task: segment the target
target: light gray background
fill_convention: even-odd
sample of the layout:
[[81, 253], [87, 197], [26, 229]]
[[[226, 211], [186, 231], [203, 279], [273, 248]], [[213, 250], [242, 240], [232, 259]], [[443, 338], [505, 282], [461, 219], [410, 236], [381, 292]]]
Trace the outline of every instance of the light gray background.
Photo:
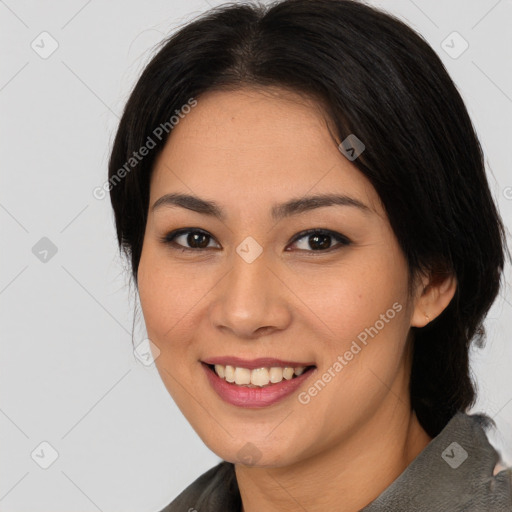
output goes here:
[[[131, 344], [133, 308], [126, 267], [117, 254], [112, 212], [108, 198], [96, 200], [91, 191], [105, 181], [108, 156], [118, 119], [130, 91], [151, 54], [151, 48], [166, 35], [216, 2], [212, 0], [89, 1], [79, 0], [65, 1], [0, 0], [0, 39], [1, 176], [0, 213], [2, 240], [0, 275], [1, 348], [0, 395], [1, 464], [0, 469], [0, 512], [159, 511], [194, 479], [221, 460], [204, 446], [168, 395], [154, 367], [141, 364], [133, 354]], [[454, 0], [433, 2], [425, 0], [382, 0], [370, 2], [398, 15], [425, 36], [443, 60], [465, 100], [486, 153], [490, 184], [508, 228], [512, 225], [511, 137], [512, 133], [511, 0]], [[488, 322], [490, 339], [485, 349], [473, 354], [473, 365], [481, 396], [476, 408], [495, 418], [500, 432], [491, 436], [492, 443], [503, 451], [509, 465], [512, 458], [512, 344], [510, 340], [512, 297], [507, 287], [493, 309]], [[440, 44], [455, 30], [469, 43], [469, 48], [456, 59], [448, 55]], [[33, 247], [45, 236], [57, 247], [57, 253], [43, 262], [33, 254]], [[45, 30], [59, 43], [56, 51], [45, 60], [31, 48], [31, 42], [50, 50], [51, 40], [40, 41]], [[48, 442], [60, 455], [48, 469], [42, 469], [30, 455], [41, 463], [52, 454], [41, 442]], [[135, 331], [136, 342], [146, 338], [143, 323]], [[447, 42], [457, 50], [460, 42]]]

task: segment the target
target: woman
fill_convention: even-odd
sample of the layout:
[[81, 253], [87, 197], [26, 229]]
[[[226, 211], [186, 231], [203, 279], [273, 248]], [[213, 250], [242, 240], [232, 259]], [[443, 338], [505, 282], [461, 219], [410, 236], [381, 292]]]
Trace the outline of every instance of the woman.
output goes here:
[[469, 346], [483, 336], [482, 323], [498, 292], [505, 254], [503, 227], [488, 188], [481, 149], [464, 104], [438, 57], [422, 38], [397, 19], [358, 2], [341, 0], [287, 0], [268, 6], [234, 4], [212, 10], [168, 39], [146, 68], [129, 99], [118, 129], [109, 166], [109, 186], [120, 246], [129, 257], [158, 371], [173, 399], [202, 440], [223, 461], [196, 480], [164, 510], [268, 512], [290, 510], [383, 511], [512, 510], [511, 470], [497, 471], [498, 456], [483, 432], [490, 418], [465, 413], [476, 399], [468, 362]]

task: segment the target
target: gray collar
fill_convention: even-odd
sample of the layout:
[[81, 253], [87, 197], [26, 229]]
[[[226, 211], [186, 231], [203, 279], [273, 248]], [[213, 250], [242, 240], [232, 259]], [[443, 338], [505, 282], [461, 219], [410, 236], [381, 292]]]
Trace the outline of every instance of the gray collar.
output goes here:
[[448, 511], [487, 512], [512, 512], [512, 468], [493, 477], [494, 469], [499, 459], [499, 455], [489, 442], [483, 428], [489, 423], [486, 416], [457, 413], [440, 433], [424, 449], [411, 463], [401, 475], [371, 503], [362, 509], [362, 512], [393, 512], [412, 511], [419, 512]]
[[[359, 512], [512, 512], [512, 467], [493, 476], [493, 471], [499, 459], [498, 453], [489, 443], [484, 430], [488, 420], [486, 416], [457, 413], [444, 428], [409, 465], [399, 477], [373, 501]], [[241, 500], [233, 464], [223, 461], [202, 475], [189, 486], [167, 507], [160, 512], [175, 512], [194, 509], [200, 512], [241, 512]]]

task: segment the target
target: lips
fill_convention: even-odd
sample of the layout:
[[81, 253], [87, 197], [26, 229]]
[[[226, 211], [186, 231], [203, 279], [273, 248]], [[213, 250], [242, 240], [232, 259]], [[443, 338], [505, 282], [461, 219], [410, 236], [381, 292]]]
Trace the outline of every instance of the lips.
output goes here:
[[266, 358], [246, 359], [231, 356], [221, 356], [217, 357], [207, 358], [201, 362], [210, 365], [220, 364], [225, 366], [228, 365], [236, 367], [246, 368], [251, 370], [254, 369], [266, 367], [306, 367], [315, 366], [314, 362], [309, 362], [277, 359], [265, 357]]
[[[307, 365], [303, 362], [281, 360], [270, 358], [263, 358], [252, 360], [247, 360], [231, 357], [219, 358], [208, 359], [200, 364], [206, 374], [207, 380], [214, 391], [223, 401], [235, 406], [245, 408], [264, 408], [275, 404], [294, 394], [299, 388], [317, 372], [316, 366], [312, 365]], [[214, 364], [227, 364], [228, 361], [237, 365], [251, 365], [253, 370], [260, 368], [262, 364], [279, 365], [303, 365], [308, 367], [301, 375], [295, 376], [289, 380], [282, 380], [281, 382], [262, 387], [248, 387], [231, 383], [219, 377], [210, 365], [209, 361], [221, 361]]]

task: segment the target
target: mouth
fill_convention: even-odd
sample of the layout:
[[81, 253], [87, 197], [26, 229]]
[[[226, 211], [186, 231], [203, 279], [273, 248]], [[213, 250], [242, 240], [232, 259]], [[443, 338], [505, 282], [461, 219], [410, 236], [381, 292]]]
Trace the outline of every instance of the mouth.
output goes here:
[[249, 368], [241, 366], [202, 363], [207, 367], [221, 379], [230, 384], [237, 386], [252, 388], [262, 388], [276, 385], [284, 381], [289, 381], [309, 372], [316, 368], [316, 365], [277, 366], [263, 366], [256, 368]]
[[240, 366], [225, 365], [218, 363], [213, 364], [210, 359], [210, 362], [200, 361], [205, 372], [208, 382], [215, 393], [225, 402], [237, 407], [250, 408], [263, 408], [274, 404], [294, 394], [317, 370], [316, 365], [285, 366], [273, 366], [267, 367], [263, 366], [251, 368]]

